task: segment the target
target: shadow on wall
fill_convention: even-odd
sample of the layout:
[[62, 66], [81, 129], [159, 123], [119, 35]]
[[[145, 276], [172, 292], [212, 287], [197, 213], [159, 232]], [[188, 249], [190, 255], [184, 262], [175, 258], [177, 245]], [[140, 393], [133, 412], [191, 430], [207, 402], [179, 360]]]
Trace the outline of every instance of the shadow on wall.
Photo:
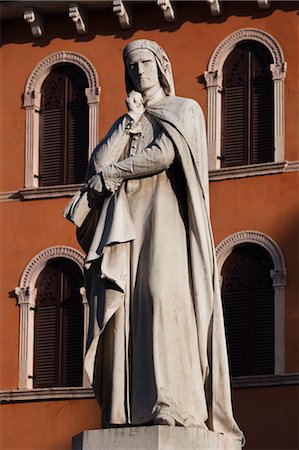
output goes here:
[[152, 1], [145, 4], [131, 4], [133, 24], [132, 28], [125, 30], [121, 28], [117, 17], [111, 9], [90, 10], [88, 24], [89, 32], [85, 35], [78, 35], [74, 24], [68, 16], [67, 7], [64, 14], [49, 14], [44, 16], [44, 30], [45, 36], [41, 38], [33, 38], [29, 25], [22, 18], [7, 20], [2, 23], [1, 40], [1, 46], [11, 43], [25, 43], [32, 42], [33, 46], [43, 47], [48, 45], [53, 39], [57, 38], [79, 42], [87, 42], [94, 39], [98, 34], [103, 36], [110, 35], [118, 39], [130, 39], [136, 32], [141, 30], [145, 32], [158, 29], [162, 32], [173, 33], [186, 22], [197, 23], [210, 23], [219, 24], [224, 22], [231, 16], [250, 17], [254, 20], [263, 17], [270, 16], [276, 10], [288, 11], [297, 10], [297, 2], [293, 1], [287, 2], [280, 1], [272, 2], [269, 9], [259, 9], [257, 3], [252, 1], [244, 1], [240, 7], [240, 2], [232, 1], [222, 1], [222, 14], [214, 17], [211, 13], [209, 4], [205, 1], [177, 1], [177, 13], [178, 21], [173, 23], [166, 22], [160, 9]]

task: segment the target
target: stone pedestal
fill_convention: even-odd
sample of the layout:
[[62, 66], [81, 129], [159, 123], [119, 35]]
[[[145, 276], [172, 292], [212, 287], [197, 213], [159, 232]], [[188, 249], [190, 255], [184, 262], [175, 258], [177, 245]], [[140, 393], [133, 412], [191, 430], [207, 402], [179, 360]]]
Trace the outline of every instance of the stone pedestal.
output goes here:
[[163, 426], [150, 426], [146, 427], [138, 427], [116, 428], [97, 430], [84, 431], [73, 438], [72, 450], [185, 450], [241, 450], [241, 442], [215, 432], [197, 428], [190, 428]]

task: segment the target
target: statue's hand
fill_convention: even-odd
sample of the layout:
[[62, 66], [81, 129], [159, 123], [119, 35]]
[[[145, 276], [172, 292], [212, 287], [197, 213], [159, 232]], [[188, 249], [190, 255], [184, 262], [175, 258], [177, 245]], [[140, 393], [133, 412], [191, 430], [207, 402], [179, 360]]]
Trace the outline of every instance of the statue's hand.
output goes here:
[[143, 98], [141, 94], [141, 93], [138, 92], [133, 90], [134, 91], [131, 91], [127, 99], [126, 100], [126, 104], [128, 108], [128, 113], [132, 118], [135, 122], [137, 122], [145, 110], [143, 102]]
[[89, 179], [87, 185], [88, 183], [89, 188], [93, 190], [99, 192], [97, 193], [102, 193], [103, 191], [103, 183], [100, 174], [96, 174]]

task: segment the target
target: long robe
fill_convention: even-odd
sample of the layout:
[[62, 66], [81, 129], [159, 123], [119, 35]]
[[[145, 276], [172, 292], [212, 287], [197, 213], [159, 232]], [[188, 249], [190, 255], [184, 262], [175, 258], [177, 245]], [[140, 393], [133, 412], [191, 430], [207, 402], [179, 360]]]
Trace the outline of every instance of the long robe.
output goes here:
[[126, 131], [128, 118], [124, 117], [117, 122], [94, 152], [88, 177], [101, 171], [108, 186], [115, 186], [115, 194], [101, 201], [101, 211], [95, 214], [96, 219], [89, 218], [78, 231], [79, 242], [91, 241], [86, 261], [86, 284], [90, 307], [89, 349], [85, 361], [85, 367], [94, 387], [97, 398], [102, 407], [104, 424], [139, 424], [151, 422], [157, 413], [170, 414], [179, 425], [205, 427], [241, 439], [243, 435], [233, 419], [222, 309], [214, 247], [209, 217], [207, 153], [203, 113], [197, 103], [192, 100], [169, 96], [147, 108], [141, 127], [136, 155], [128, 153], [132, 144]]

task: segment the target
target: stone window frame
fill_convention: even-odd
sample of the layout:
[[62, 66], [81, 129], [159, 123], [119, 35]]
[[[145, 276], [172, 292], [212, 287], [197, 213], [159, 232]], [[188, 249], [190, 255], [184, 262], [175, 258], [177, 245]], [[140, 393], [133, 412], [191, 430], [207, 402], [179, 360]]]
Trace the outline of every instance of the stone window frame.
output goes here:
[[[15, 293], [17, 297], [17, 302], [20, 309], [19, 334], [19, 379], [18, 388], [22, 390], [33, 389], [33, 372], [34, 350], [34, 316], [36, 305], [37, 290], [35, 286], [38, 278], [48, 261], [58, 258], [63, 258], [74, 262], [80, 267], [83, 276], [84, 257], [80, 252], [71, 247], [61, 245], [47, 248], [41, 251], [31, 259], [25, 268], [21, 277], [19, 286], [15, 288]], [[83, 330], [83, 348], [85, 349], [86, 345], [89, 317], [89, 308], [84, 285], [80, 289], [80, 293], [82, 297], [84, 323]], [[82, 387], [86, 388], [90, 387], [88, 378], [83, 370], [83, 378]], [[64, 390], [69, 388], [63, 388]]]
[[49, 74], [53, 66], [60, 63], [73, 64], [79, 67], [86, 75], [88, 82], [88, 86], [85, 90], [87, 100], [89, 115], [89, 145], [88, 152], [90, 156], [98, 141], [98, 125], [100, 89], [98, 81], [98, 77], [95, 69], [91, 62], [85, 57], [78, 53], [67, 51], [60, 51], [49, 55], [38, 63], [31, 73], [27, 81], [23, 98], [23, 106], [26, 112], [25, 145], [25, 189], [21, 190], [23, 197], [26, 198], [26, 189], [30, 194], [29, 198], [41, 197], [53, 197], [60, 196], [74, 190], [74, 185], [67, 185], [58, 187], [38, 187], [39, 160], [39, 113], [41, 106], [41, 88], [44, 81]]
[[257, 231], [245, 230], [231, 234], [220, 242], [216, 248], [216, 254], [218, 269], [220, 276], [220, 284], [222, 284], [222, 278], [221, 274], [224, 263], [231, 253], [236, 245], [252, 243], [260, 245], [268, 252], [272, 259], [274, 265], [274, 269], [270, 271], [270, 275], [273, 281], [274, 295], [274, 331], [275, 335], [274, 352], [274, 375], [260, 376], [255, 376], [233, 377], [233, 386], [241, 386], [250, 384], [253, 379], [255, 385], [262, 384], [268, 385], [275, 376], [280, 376], [285, 374], [285, 299], [286, 271], [284, 259], [281, 249], [274, 240], [265, 234]]
[[[223, 66], [228, 56], [237, 45], [243, 41], [256, 41], [264, 45], [271, 53], [274, 62], [270, 66], [274, 87], [274, 163], [271, 164], [270, 171], [276, 163], [280, 163], [284, 161], [285, 157], [285, 135], [284, 124], [285, 120], [284, 101], [284, 82], [286, 74], [287, 63], [285, 61], [283, 52], [281, 47], [275, 38], [268, 33], [262, 30], [253, 28], [243, 28], [232, 33], [225, 37], [218, 45], [211, 55], [208, 65], [208, 69], [204, 73], [208, 95], [208, 115], [207, 138], [209, 166], [209, 170], [213, 171], [217, 170], [222, 171], [220, 158], [221, 156], [221, 132], [222, 98], [221, 93], [223, 88], [222, 84], [223, 80]], [[254, 165], [257, 173], [263, 168], [264, 164]], [[247, 176], [244, 166], [240, 166], [243, 176]], [[225, 168], [227, 173], [230, 168]], [[253, 168], [248, 165], [249, 170]]]

